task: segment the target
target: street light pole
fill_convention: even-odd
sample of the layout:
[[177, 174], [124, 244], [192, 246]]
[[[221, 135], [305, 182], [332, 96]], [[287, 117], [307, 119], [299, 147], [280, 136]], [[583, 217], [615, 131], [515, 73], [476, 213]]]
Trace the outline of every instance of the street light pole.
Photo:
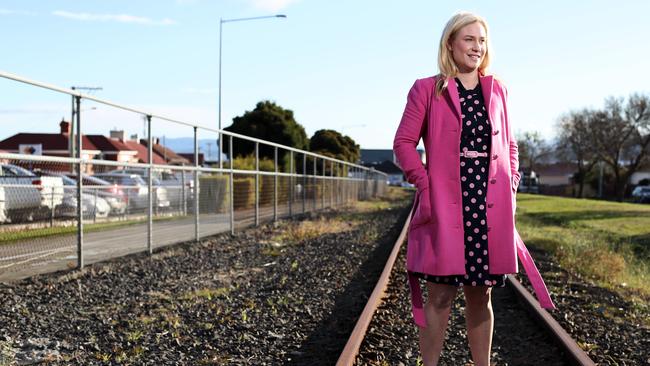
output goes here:
[[[221, 133], [222, 125], [221, 121], [222, 117], [222, 87], [221, 89], [222, 81], [222, 44], [223, 24], [231, 22], [246, 21], [263, 19], [272, 18], [286, 18], [286, 15], [282, 14], [277, 14], [277, 15], [242, 18], [226, 19], [220, 18], [219, 41], [219, 58], [218, 103], [218, 128], [219, 132], [218, 145], [218, 156], [219, 168], [222, 169], [223, 165], [221, 156], [222, 148], [222, 135]], [[233, 157], [228, 157], [231, 159]]]
[[[72, 110], [70, 123], [69, 130], [68, 140], [69, 156], [72, 158], [76, 157], [75, 148], [76, 150], [74, 134], [75, 128], [75, 115], [81, 111], [76, 109], [76, 99], [75, 101], [76, 96], [72, 94]], [[79, 90], [85, 90], [89, 92], [96, 91], [100, 91], [104, 89], [101, 87], [74, 86], [70, 88], [74, 91]]]

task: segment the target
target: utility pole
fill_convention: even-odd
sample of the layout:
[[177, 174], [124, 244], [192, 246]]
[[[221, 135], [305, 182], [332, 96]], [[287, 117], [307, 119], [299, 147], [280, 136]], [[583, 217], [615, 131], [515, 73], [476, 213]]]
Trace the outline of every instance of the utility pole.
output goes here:
[[[76, 107], [75, 99], [75, 95], [72, 95], [72, 103], [70, 125], [69, 134], [68, 138], [68, 142], [69, 156], [72, 158], [76, 157], [76, 147], [74, 135], [75, 131], [75, 118], [77, 113], [79, 113]], [[74, 86], [70, 88], [74, 91], [79, 90], [84, 90], [89, 93], [95, 91], [100, 91], [104, 89], [101, 87]], [[81, 150], [81, 146], [78, 148]]]

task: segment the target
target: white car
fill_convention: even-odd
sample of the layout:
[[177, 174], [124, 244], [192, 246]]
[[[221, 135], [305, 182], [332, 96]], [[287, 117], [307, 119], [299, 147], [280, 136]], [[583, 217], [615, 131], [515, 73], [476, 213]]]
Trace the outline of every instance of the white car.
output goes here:
[[30, 221], [39, 216], [43, 215], [62, 203], [64, 194], [63, 183], [61, 177], [38, 177], [33, 173], [23, 168], [10, 164], [0, 164], [0, 222], [5, 222]]

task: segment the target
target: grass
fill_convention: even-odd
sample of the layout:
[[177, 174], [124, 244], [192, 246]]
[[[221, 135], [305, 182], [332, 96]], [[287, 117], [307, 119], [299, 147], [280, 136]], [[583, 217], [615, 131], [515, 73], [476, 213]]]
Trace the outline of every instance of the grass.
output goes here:
[[650, 207], [637, 204], [533, 195], [519, 194], [517, 200], [517, 227], [522, 237], [527, 244], [542, 248], [553, 254], [562, 267], [579, 274], [606, 288], [613, 290], [629, 300], [643, 304], [647, 304], [650, 297]]
[[[17, 241], [40, 238], [76, 234], [77, 228], [76, 224], [69, 226], [48, 227], [32, 229], [27, 229], [16, 231], [8, 231], [0, 232], [0, 245], [13, 243]], [[103, 223], [84, 223], [84, 233], [94, 232], [107, 230], [118, 227], [123, 227], [146, 223], [147, 219], [138, 219], [136, 220], [118, 221]], [[152, 221], [165, 221], [177, 219], [183, 219], [188, 216], [174, 216], [172, 217], [154, 217]]]

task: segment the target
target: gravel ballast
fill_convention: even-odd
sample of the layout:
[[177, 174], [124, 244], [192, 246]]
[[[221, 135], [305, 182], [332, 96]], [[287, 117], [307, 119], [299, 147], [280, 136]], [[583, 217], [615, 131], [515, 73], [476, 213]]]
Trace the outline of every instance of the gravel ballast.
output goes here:
[[238, 232], [234, 235], [222, 234], [198, 243], [188, 243], [162, 249], [151, 256], [139, 254], [92, 265], [81, 271], [46, 275], [0, 286], [0, 362], [26, 364], [49, 360], [66, 364], [142, 364], [306, 365], [329, 365], [334, 364], [376, 282], [410, 208], [408, 199], [379, 202], [378, 209], [357, 210], [340, 208], [310, 215], [312, 219], [337, 226], [335, 231], [296, 243], [276, 241], [289, 226], [298, 224], [291, 221], [280, 221]]
[[[548, 253], [529, 246], [530, 251], [543, 277], [557, 309], [549, 312], [597, 365], [650, 365], [650, 329], [644, 323], [647, 319], [647, 314], [630, 302], [613, 292], [593, 284], [576, 274], [559, 267]], [[417, 327], [412, 320], [405, 266], [406, 243], [404, 243], [392, 274], [385, 298], [374, 317], [357, 359], [357, 365], [417, 365], [413, 360], [419, 356]], [[537, 324], [536, 320], [522, 309], [514, 292], [507, 288], [493, 288], [492, 299], [495, 322], [492, 349], [492, 362], [498, 366], [551, 365], [565, 365], [563, 354]], [[464, 297], [460, 289], [453, 305], [440, 364], [450, 366], [470, 364], [471, 359], [467, 341], [464, 314]], [[515, 276], [533, 293], [527, 277], [521, 273]]]

